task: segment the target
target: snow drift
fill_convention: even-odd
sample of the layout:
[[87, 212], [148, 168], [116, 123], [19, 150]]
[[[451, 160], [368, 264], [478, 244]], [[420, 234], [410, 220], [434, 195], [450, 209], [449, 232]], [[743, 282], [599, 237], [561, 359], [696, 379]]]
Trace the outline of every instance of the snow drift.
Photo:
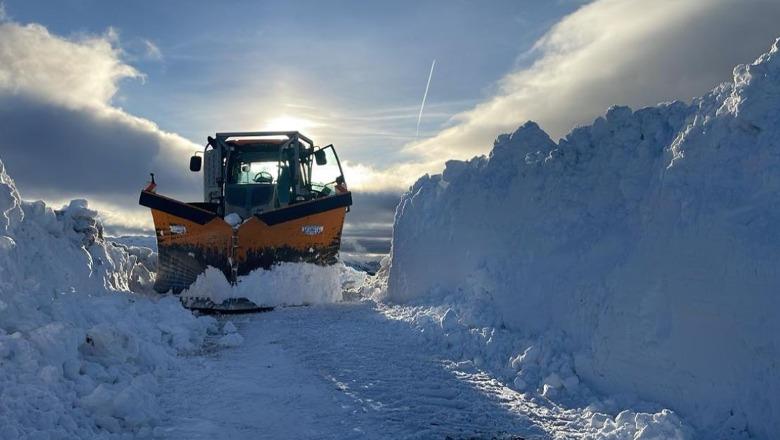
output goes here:
[[157, 402], [157, 377], [175, 364], [176, 353], [198, 348], [214, 320], [194, 317], [172, 297], [155, 301], [130, 291], [143, 291], [151, 287], [154, 255], [150, 249], [114, 244], [105, 240], [96, 212], [89, 209], [85, 200], [75, 200], [62, 210], [53, 210], [42, 202], [24, 202], [0, 161], [0, 437], [4, 439], [29, 438], [107, 438], [132, 433], [133, 437], [150, 437], [160, 412]]
[[[531, 121], [511, 135], [499, 135], [489, 156], [448, 162], [442, 175], [424, 176], [404, 195], [396, 211], [387, 294], [389, 301], [457, 304], [461, 323], [477, 326], [507, 327], [527, 335], [554, 335], [573, 356], [576, 375], [609, 394], [630, 393], [669, 405], [701, 430], [771, 438], [780, 428], [780, 275], [776, 268], [780, 257], [780, 57], [780, 41], [752, 64], [735, 67], [733, 79], [690, 103], [674, 102], [634, 111], [626, 107], [614, 107], [590, 126], [577, 128], [557, 143]], [[529, 377], [530, 354], [521, 352], [506, 364], [516, 370], [522, 386]]]

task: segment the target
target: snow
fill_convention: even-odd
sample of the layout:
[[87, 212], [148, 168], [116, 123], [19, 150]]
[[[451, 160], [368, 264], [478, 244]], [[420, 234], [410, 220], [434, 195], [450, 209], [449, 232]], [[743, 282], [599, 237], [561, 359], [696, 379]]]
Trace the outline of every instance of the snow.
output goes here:
[[0, 340], [0, 435], [3, 439], [110, 438], [129, 435], [140, 438], [149, 436], [158, 420], [158, 376], [176, 365], [176, 354], [199, 349], [207, 330], [215, 324], [211, 318], [197, 319], [183, 309], [175, 298], [151, 298], [131, 293], [131, 289], [145, 291], [151, 287], [154, 255], [151, 250], [113, 244], [102, 239], [102, 225], [85, 200], [75, 200], [61, 210], [53, 210], [42, 202], [24, 202], [0, 162]]
[[[516, 330], [486, 326], [481, 327], [452, 319], [455, 311], [447, 305], [424, 304], [404, 305], [379, 302], [376, 309], [391, 320], [400, 322], [418, 332], [421, 337], [417, 343], [419, 349], [437, 353], [461, 369], [473, 369], [490, 378], [493, 383], [504, 387], [501, 398], [512, 408], [531, 419], [545, 431], [549, 438], [562, 439], [574, 438], [628, 440], [653, 437], [651, 433], [664, 432], [667, 438], [691, 439], [695, 432], [673, 412], [655, 404], [621, 396], [604, 396], [581, 384], [574, 370], [571, 356], [556, 344], [561, 343], [551, 334], [542, 338], [524, 337]], [[481, 385], [487, 393], [497, 385], [487, 386]], [[445, 329], [444, 322], [451, 322]]]
[[[435, 319], [428, 320], [429, 327], [423, 327], [422, 314], [416, 322], [403, 316], [410, 308], [366, 301], [277, 309], [272, 312], [230, 318], [244, 340], [241, 347], [185, 357], [186, 380], [172, 375], [162, 379], [164, 409], [155, 435], [171, 439], [222, 438], [251, 439], [261, 434], [268, 438], [410, 438], [511, 438], [544, 439], [692, 439], [691, 431], [672, 411], [618, 411], [613, 414], [595, 404], [584, 408], [569, 408], [535, 393], [512, 390], [503, 379], [481, 368], [477, 359], [459, 360], [471, 351], [467, 344], [455, 344], [467, 329], [461, 325], [446, 333]], [[443, 340], [453, 342], [448, 349], [441, 349]], [[215, 345], [223, 335], [213, 335]], [[193, 383], [209, 385], [193, 387]]]
[[223, 328], [222, 329], [225, 334], [228, 334], [235, 333], [238, 331], [235, 325], [230, 321], [228, 321], [223, 324]]
[[218, 345], [225, 347], [238, 347], [244, 343], [244, 338], [240, 334], [236, 333], [230, 333], [221, 337], [218, 341]]
[[[774, 266], [780, 257], [780, 203], [780, 42], [750, 65], [735, 67], [733, 79], [690, 103], [674, 102], [634, 111], [626, 107], [614, 107], [590, 126], [577, 128], [556, 143], [532, 121], [511, 134], [498, 136], [489, 157], [447, 162], [443, 174], [421, 177], [402, 198], [396, 212], [387, 289], [374, 292], [376, 299], [415, 307], [421, 315], [441, 308], [437, 327], [442, 328], [442, 314], [452, 309], [465, 329], [511, 332], [504, 347], [489, 338], [449, 342], [457, 351], [478, 353], [492, 372], [511, 363], [518, 389], [532, 389], [559, 400], [585, 401], [592, 392], [623, 397], [609, 412], [655, 400], [675, 411], [627, 412], [598, 428], [606, 438], [620, 438], [626, 420], [638, 438], [675, 438], [680, 432], [677, 413], [703, 433], [731, 438], [747, 437], [770, 438], [780, 429], [780, 327], [779, 276]], [[410, 311], [407, 320], [422, 322]]]
[[458, 318], [456, 312], [452, 309], [448, 309], [442, 317], [440, 321], [441, 326], [444, 331], [448, 332], [453, 330], [457, 328], [457, 324]]
[[[529, 342], [506, 330], [468, 328], [473, 317], [458, 306], [407, 307], [376, 303], [365, 298], [380, 296], [386, 288], [389, 260], [383, 260], [376, 277], [342, 265], [328, 267], [288, 264], [250, 274], [231, 287], [220, 272], [207, 270], [189, 292], [226, 298], [239, 295], [267, 304], [314, 304], [309, 307], [278, 308], [275, 312], [221, 320], [197, 318], [183, 308], [175, 296], [144, 295], [151, 287], [154, 253], [149, 249], [106, 241], [97, 215], [85, 201], [75, 201], [55, 212], [40, 202], [22, 202], [5, 173], [0, 175], [12, 195], [0, 209], [7, 214], [0, 264], [0, 364], [0, 432], [3, 438], [258, 438], [430, 438], [457, 437], [534, 438], [652, 438], [645, 435], [688, 438], [687, 426], [668, 410], [619, 412], [616, 405], [599, 401], [585, 409], [561, 406], [540, 394], [509, 389], [518, 370], [494, 370], [495, 360]], [[557, 375], [546, 374], [543, 378], [551, 391], [579, 385], [572, 377], [571, 359], [541, 346], [517, 357], [516, 368], [533, 372], [532, 366], [558, 363]]]
[[240, 349], [230, 350], [218, 356], [189, 358], [189, 380], [213, 385], [208, 388], [195, 388], [175, 378], [162, 382], [162, 387], [171, 390], [171, 397], [187, 395], [187, 402], [172, 404], [159, 428], [160, 436], [170, 439], [230, 438], [241, 439], [269, 438], [344, 439], [512, 438], [508, 434], [530, 439], [544, 438], [545, 429], [524, 415], [522, 410], [505, 404], [506, 396], [476, 388], [471, 381], [487, 387], [498, 385], [471, 369], [462, 370], [440, 357], [434, 346], [422, 345], [419, 332], [400, 321], [387, 319], [368, 302], [286, 308], [236, 319], [239, 330], [245, 337], [245, 343]]
[[121, 236], [117, 236], [107, 237], [108, 240], [114, 243], [124, 245], [130, 248], [141, 248], [148, 249], [151, 251], [156, 252], [157, 246], [156, 235], [123, 235]]
[[258, 269], [245, 276], [241, 277], [236, 285], [231, 285], [219, 269], [208, 267], [189, 288], [181, 293], [181, 298], [206, 298], [218, 305], [231, 298], [246, 298], [258, 306], [265, 307], [319, 304], [342, 300], [341, 266], [320, 266], [311, 264], [286, 262], [275, 265], [272, 270]]
[[242, 224], [243, 220], [239, 214], [235, 213], [230, 213], [226, 215], [225, 214], [224, 221], [230, 225], [234, 228], [236, 228]]

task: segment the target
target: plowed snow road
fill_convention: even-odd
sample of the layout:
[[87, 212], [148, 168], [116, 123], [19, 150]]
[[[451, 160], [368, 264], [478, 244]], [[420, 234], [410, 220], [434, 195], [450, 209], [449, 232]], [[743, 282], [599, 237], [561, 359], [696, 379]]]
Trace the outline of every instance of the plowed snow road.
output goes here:
[[155, 435], [171, 439], [384, 438], [549, 438], [552, 430], [558, 431], [566, 421], [549, 416], [545, 408], [535, 408], [509, 389], [482, 372], [464, 370], [420, 341], [419, 334], [404, 322], [388, 319], [368, 303], [276, 309], [272, 312], [231, 318], [244, 338], [244, 344], [234, 348], [219, 348], [187, 359], [188, 371], [169, 376], [161, 382], [166, 413]]

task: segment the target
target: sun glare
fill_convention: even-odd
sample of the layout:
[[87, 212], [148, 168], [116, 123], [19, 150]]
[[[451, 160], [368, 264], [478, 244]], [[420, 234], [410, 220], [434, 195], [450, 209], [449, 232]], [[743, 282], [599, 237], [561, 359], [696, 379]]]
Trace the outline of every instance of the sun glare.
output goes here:
[[263, 126], [263, 130], [272, 131], [299, 131], [309, 135], [312, 128], [316, 128], [322, 124], [304, 118], [286, 115], [283, 115], [278, 117], [267, 120]]

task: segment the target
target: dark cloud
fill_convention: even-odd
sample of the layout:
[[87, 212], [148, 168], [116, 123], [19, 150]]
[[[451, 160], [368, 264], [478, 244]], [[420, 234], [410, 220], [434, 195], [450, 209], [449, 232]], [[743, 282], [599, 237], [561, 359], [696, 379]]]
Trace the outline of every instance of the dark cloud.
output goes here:
[[387, 254], [390, 250], [391, 237], [375, 238], [357, 238], [348, 236], [344, 236], [341, 245], [341, 251], [352, 254]]
[[395, 209], [401, 197], [401, 193], [391, 192], [368, 192], [354, 191], [353, 196], [353, 205], [347, 216], [342, 247], [345, 252], [380, 254], [389, 252], [392, 233], [392, 225]]
[[113, 200], [116, 204], [134, 203], [150, 172], [156, 171], [166, 192], [191, 198], [198, 193], [199, 179], [187, 171], [187, 154], [179, 156], [167, 149], [172, 139], [121, 113], [110, 112], [106, 113], [90, 109], [71, 109], [24, 95], [0, 95], [0, 157], [24, 193], [32, 196], [58, 199], [79, 196]]
[[363, 224], [365, 228], [369, 228], [369, 225], [386, 224], [392, 224], [395, 209], [401, 197], [401, 193], [393, 191], [379, 192], [366, 192], [359, 190], [353, 190], [353, 206], [348, 216], [350, 222], [356, 225]]

